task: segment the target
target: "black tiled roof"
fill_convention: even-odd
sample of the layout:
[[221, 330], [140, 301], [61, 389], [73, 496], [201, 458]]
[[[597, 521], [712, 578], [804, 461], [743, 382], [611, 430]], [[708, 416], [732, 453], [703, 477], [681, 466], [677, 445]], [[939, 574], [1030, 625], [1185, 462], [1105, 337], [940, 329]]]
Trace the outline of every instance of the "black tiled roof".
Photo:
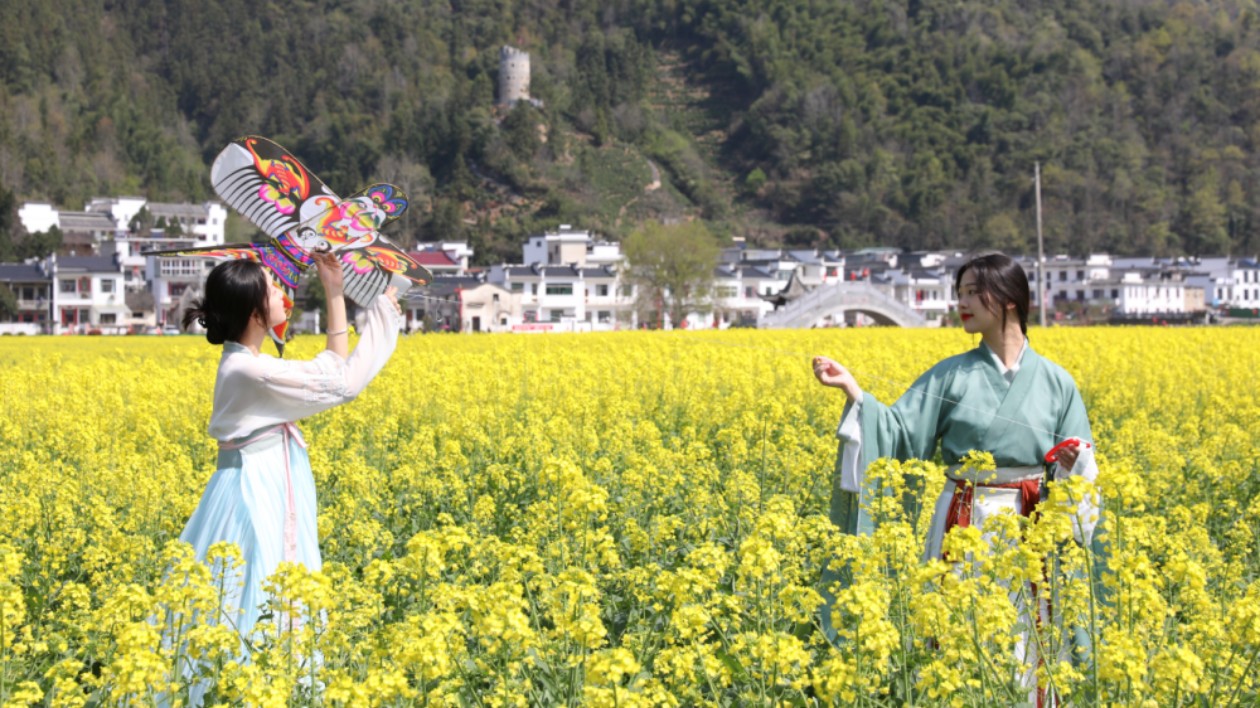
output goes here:
[[113, 231], [117, 227], [107, 214], [96, 212], [59, 212], [59, 227], [63, 232], [74, 231]]
[[40, 269], [38, 265], [32, 264], [16, 263], [0, 263], [0, 281], [11, 282], [25, 282], [48, 281], [49, 279]]
[[74, 270], [90, 272], [121, 272], [120, 267], [112, 256], [62, 256], [57, 259], [58, 270]]

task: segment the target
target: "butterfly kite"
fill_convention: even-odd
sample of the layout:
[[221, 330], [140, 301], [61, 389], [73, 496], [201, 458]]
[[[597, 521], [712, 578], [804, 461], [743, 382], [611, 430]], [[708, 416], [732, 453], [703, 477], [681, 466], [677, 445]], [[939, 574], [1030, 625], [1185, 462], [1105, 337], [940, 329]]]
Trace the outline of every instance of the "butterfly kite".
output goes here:
[[[382, 227], [400, 217], [409, 204], [403, 191], [391, 184], [373, 184], [343, 201], [283, 147], [260, 136], [247, 136], [233, 141], [217, 156], [211, 168], [211, 182], [217, 194], [264, 232], [268, 238], [250, 243], [144, 252], [148, 255], [249, 259], [264, 265], [285, 294], [286, 313], [291, 316], [293, 301], [301, 276], [314, 262], [312, 251], [327, 250], [337, 254], [344, 275], [345, 295], [361, 307], [366, 307], [391, 284], [402, 294], [414, 284], [427, 285], [433, 280], [429, 271], [378, 232]], [[289, 317], [269, 332], [282, 355]]]

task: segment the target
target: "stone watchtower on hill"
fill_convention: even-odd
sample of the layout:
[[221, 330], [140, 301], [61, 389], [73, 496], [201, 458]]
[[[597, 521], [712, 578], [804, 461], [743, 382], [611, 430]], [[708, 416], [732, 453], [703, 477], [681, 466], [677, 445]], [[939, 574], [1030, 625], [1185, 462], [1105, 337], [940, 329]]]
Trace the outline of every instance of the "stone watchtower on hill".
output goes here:
[[499, 82], [499, 90], [498, 103], [503, 106], [513, 106], [517, 101], [529, 101], [530, 63], [530, 54], [505, 44], [500, 51]]

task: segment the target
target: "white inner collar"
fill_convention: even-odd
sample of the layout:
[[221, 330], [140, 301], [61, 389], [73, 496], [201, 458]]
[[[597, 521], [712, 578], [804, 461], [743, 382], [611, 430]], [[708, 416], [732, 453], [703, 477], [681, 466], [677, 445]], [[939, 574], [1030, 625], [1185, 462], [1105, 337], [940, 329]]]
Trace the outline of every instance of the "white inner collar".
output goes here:
[[1000, 373], [1008, 382], [1012, 381], [1019, 370], [1022, 362], [1022, 359], [1027, 349], [1028, 340], [1025, 338], [1015, 362], [1008, 368], [992, 348], [988, 350], [991, 357], [996, 364]]

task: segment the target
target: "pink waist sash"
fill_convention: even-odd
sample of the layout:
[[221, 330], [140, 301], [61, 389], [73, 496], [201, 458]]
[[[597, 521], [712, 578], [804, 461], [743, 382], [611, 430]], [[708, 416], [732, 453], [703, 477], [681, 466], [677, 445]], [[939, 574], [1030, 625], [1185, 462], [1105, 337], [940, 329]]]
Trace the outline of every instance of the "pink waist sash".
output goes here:
[[284, 561], [297, 562], [297, 519], [290, 464], [289, 442], [294, 440], [301, 448], [306, 449], [306, 444], [298, 428], [291, 422], [287, 422], [262, 429], [244, 438], [231, 441], [219, 441], [219, 451], [239, 451], [259, 442], [280, 436], [284, 455], [286, 498], [283, 529], [284, 543]]

